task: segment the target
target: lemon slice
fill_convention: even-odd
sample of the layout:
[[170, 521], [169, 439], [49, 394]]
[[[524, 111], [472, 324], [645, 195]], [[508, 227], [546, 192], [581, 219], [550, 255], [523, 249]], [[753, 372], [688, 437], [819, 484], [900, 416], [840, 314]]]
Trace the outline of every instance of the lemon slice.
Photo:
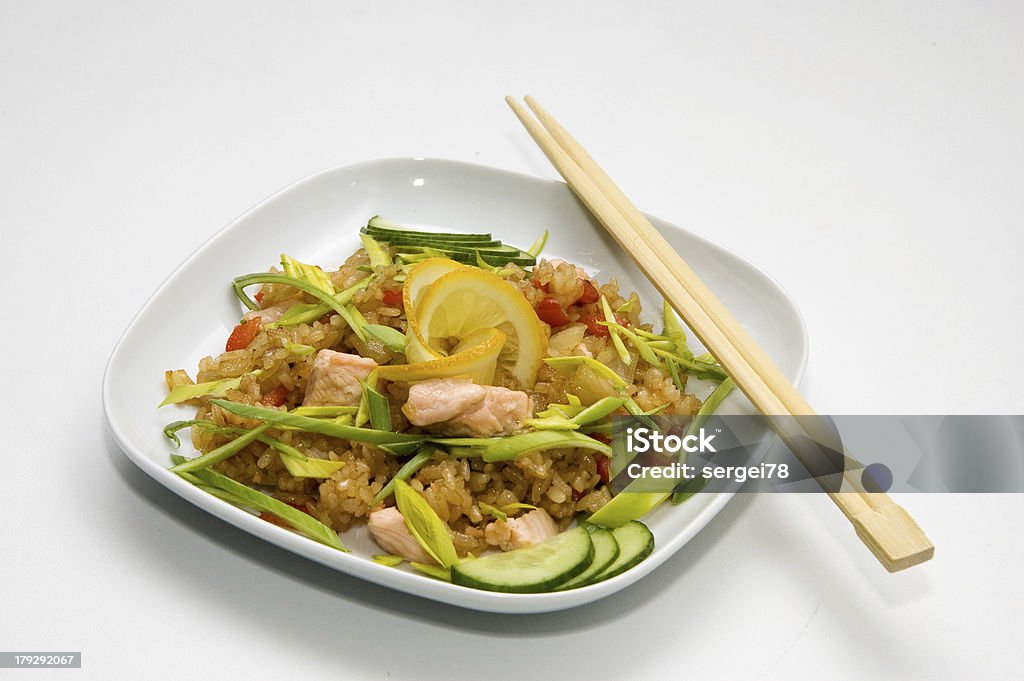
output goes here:
[[421, 332], [417, 320], [416, 309], [423, 292], [427, 287], [443, 275], [455, 270], [469, 267], [453, 260], [445, 258], [430, 258], [420, 262], [410, 269], [403, 285], [403, 303], [408, 322], [406, 357], [411, 362], [422, 362], [440, 358], [444, 355], [428, 346], [425, 338]]
[[506, 341], [506, 335], [494, 327], [474, 332], [461, 341], [453, 354], [435, 359], [407, 364], [379, 366], [377, 370], [379, 377], [388, 380], [409, 382], [440, 378], [466, 377], [479, 384], [490, 384], [493, 380], [499, 356]]
[[485, 329], [498, 329], [508, 337], [497, 359], [498, 365], [509, 371], [524, 387], [532, 387], [538, 370], [547, 350], [547, 337], [540, 321], [533, 309], [522, 294], [493, 273], [481, 269], [465, 267], [453, 270], [443, 275], [420, 292], [413, 314], [421, 343], [434, 352], [445, 352], [453, 339], [460, 344], [473, 334]]

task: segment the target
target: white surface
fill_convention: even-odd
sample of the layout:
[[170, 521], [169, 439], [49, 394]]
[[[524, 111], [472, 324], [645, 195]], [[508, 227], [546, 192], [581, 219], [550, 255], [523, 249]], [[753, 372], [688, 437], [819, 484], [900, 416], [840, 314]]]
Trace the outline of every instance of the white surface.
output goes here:
[[[563, 183], [461, 162], [417, 158], [371, 160], [318, 172], [289, 186], [238, 218], [194, 253], [154, 294], [118, 343], [103, 377], [103, 406], [113, 436], [130, 458], [155, 480], [186, 499], [246, 531], [310, 559], [385, 586], [445, 603], [486, 611], [523, 614], [554, 611], [589, 603], [625, 588], [658, 567], [703, 528], [726, 503], [731, 494], [701, 494], [680, 508], [667, 504], [644, 517], [656, 540], [655, 550], [637, 568], [588, 588], [540, 594], [507, 594], [468, 589], [429, 578], [410, 569], [401, 571], [368, 560], [380, 551], [360, 522], [341, 537], [351, 553], [340, 552], [276, 527], [199, 490], [168, 470], [173, 447], [161, 431], [168, 422], [194, 418], [196, 409], [185, 405], [155, 409], [167, 395], [161, 371], [168, 367], [195, 367], [202, 357], [216, 352], [237, 322], [243, 308], [229, 290], [230, 277], [266, 269], [282, 250], [302, 261], [336, 265], [361, 246], [356, 228], [378, 211], [411, 228], [473, 230], [484, 224], [495, 239], [518, 244], [525, 235], [550, 227], [545, 253], [583, 265], [604, 281], [614, 275], [624, 291], [634, 291], [647, 303], [646, 318], [654, 323], [661, 319], [660, 297], [631, 260], [599, 226]], [[775, 282], [748, 262], [698, 236], [656, 218], [653, 222], [677, 251], [687, 253], [694, 268], [719, 295], [791, 380], [799, 382], [807, 362], [807, 334], [797, 309]], [[757, 414], [752, 405], [736, 392], [720, 408], [720, 413]], [[687, 388], [703, 397], [712, 389], [695, 382]], [[181, 454], [195, 455], [186, 443]], [[178, 329], [178, 334], [166, 334], [167, 327]], [[201, 307], [192, 302], [208, 296]]]
[[[824, 497], [761, 497], [731, 504], [691, 544], [642, 582], [602, 602], [560, 614], [522, 618], [475, 614], [392, 593], [275, 550], [188, 505], [154, 483], [121, 455], [103, 428], [98, 386], [103, 363], [123, 327], [167, 273], [212, 232], [281, 185], [314, 169], [384, 155], [443, 156], [547, 176], [554, 174], [500, 100], [504, 94], [532, 92], [578, 136], [641, 207], [708, 235], [765, 267], [793, 294], [810, 325], [811, 355], [806, 391], [819, 410], [849, 413], [1022, 413], [1021, 162], [1024, 152], [1024, 10], [1017, 3], [644, 3], [644, 8], [590, 3], [391, 5], [320, 3], [103, 3], [5, 2], [0, 7], [0, 226], [5, 248], [4, 292], [5, 468], [0, 637], [4, 650], [83, 650], [84, 669], [62, 675], [100, 679], [140, 669], [148, 677], [243, 677], [436, 679], [487, 669], [488, 678], [650, 678], [657, 672], [694, 678], [1015, 678], [1020, 676], [1019, 614], [1024, 566], [1021, 496], [918, 496], [902, 499], [939, 547], [934, 562], [895, 577], [882, 572]], [[24, 321], [43, 324], [40, 335], [17, 331]]]

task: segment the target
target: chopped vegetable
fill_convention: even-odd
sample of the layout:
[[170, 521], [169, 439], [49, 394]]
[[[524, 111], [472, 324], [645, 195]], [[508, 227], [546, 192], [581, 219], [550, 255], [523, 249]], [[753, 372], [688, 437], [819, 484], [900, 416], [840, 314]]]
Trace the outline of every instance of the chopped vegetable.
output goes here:
[[298, 416], [334, 418], [344, 415], [351, 415], [355, 413], [357, 408], [353, 406], [342, 406], [329, 405], [325, 406], [301, 406], [291, 410], [291, 414]]
[[662, 363], [658, 356], [651, 347], [648, 342], [626, 327], [621, 325], [616, 322], [598, 322], [601, 324], [608, 327], [612, 330], [627, 337], [630, 341], [638, 350], [642, 358], [653, 366], [660, 368]]
[[[632, 357], [626, 348], [616, 328], [612, 326], [608, 326], [613, 345], [616, 351], [624, 365], [629, 366], [632, 361]], [[601, 307], [604, 315], [605, 322], [614, 323], [616, 319], [612, 310], [606, 298], [602, 295], [600, 298]]]
[[300, 357], [308, 356], [317, 350], [315, 347], [303, 344], [287, 341], [284, 348], [290, 353]]
[[363, 326], [364, 332], [375, 339], [381, 342], [384, 347], [391, 352], [399, 354], [404, 354], [407, 340], [406, 335], [392, 327], [388, 326], [373, 324], [367, 324]]
[[556, 328], [569, 324], [570, 320], [558, 300], [552, 297], [544, 297], [537, 305], [535, 309], [540, 320]]
[[407, 450], [401, 445], [410, 445], [415, 446], [427, 439], [427, 436], [392, 432], [342, 425], [337, 423], [275, 410], [226, 401], [217, 399], [212, 402], [228, 411], [242, 417], [263, 420], [268, 425], [288, 426], [301, 430], [401, 450]]
[[[220, 490], [230, 495], [226, 500], [240, 503], [253, 508], [273, 514], [304, 534], [311, 539], [341, 551], [348, 552], [335, 531], [311, 516], [287, 504], [240, 483], [228, 477], [210, 470], [198, 470], [190, 474], [209, 487], [206, 491]], [[174, 471], [188, 462], [181, 457], [173, 457], [180, 463], [170, 469]]]
[[627, 384], [624, 379], [607, 366], [592, 358], [581, 356], [569, 356], [571, 357], [546, 358], [542, 361], [560, 371], [574, 371], [581, 365], [588, 367], [597, 374], [611, 382], [617, 388], [622, 389], [626, 388]]
[[581, 448], [594, 450], [611, 455], [611, 447], [595, 439], [573, 431], [540, 430], [502, 438], [446, 438], [433, 440], [437, 443], [454, 448], [451, 453], [456, 456], [481, 456], [485, 462], [496, 462], [512, 460], [520, 456], [531, 452], [557, 448]]
[[234, 455], [246, 446], [260, 437], [265, 431], [271, 427], [272, 423], [266, 423], [205, 454], [188, 460], [171, 468], [172, 472], [193, 472], [202, 470]]
[[439, 517], [427, 501], [403, 480], [396, 480], [394, 487], [396, 504], [410, 532], [428, 554], [442, 566], [448, 568], [458, 563], [458, 557], [447, 526]]
[[[699, 411], [694, 417], [688, 427], [685, 435], [692, 435], [698, 432], [707, 420], [719, 407], [724, 400], [734, 389], [735, 385], [731, 378], [727, 378], [706, 398]], [[694, 483], [688, 484], [686, 488], [672, 495], [672, 503], [677, 504], [681, 503], [701, 489], [704, 484], [704, 478], [698, 478]]]
[[374, 239], [370, 236], [365, 234], [360, 234], [360, 238], [369, 257], [371, 269], [392, 264], [391, 259], [386, 250]]
[[286, 402], [291, 391], [286, 386], [282, 384], [265, 394], [260, 399], [260, 404], [265, 406], [276, 407], [280, 406]]
[[537, 238], [527, 250], [527, 252], [535, 258], [538, 257], [543, 250], [547, 242], [549, 235], [548, 230], [545, 230], [543, 234]]
[[[171, 404], [175, 404], [203, 396], [222, 397], [230, 390], [237, 389], [241, 381], [241, 377], [201, 383], [181, 385], [171, 390], [166, 398], [159, 404], [158, 408]], [[252, 375], [259, 375], [260, 370], [252, 371]]]
[[229, 352], [247, 348], [253, 341], [259, 333], [261, 329], [261, 321], [258, 316], [248, 320], [244, 320], [235, 326], [228, 339], [225, 346], [225, 351]]
[[595, 314], [580, 315], [579, 321], [587, 326], [587, 333], [594, 336], [601, 337], [606, 337], [610, 335], [609, 329], [599, 323], [603, 319]]
[[426, 575], [439, 580], [451, 582], [451, 577], [450, 568], [443, 568], [439, 566], [411, 561], [409, 565], [416, 570]]
[[285, 275], [308, 282], [312, 286], [329, 294], [334, 295], [335, 291], [333, 284], [327, 274], [318, 266], [303, 263], [285, 254], [280, 254], [280, 261]]
[[[333, 305], [326, 303], [314, 304], [299, 303], [289, 307], [282, 317], [273, 323], [267, 324], [267, 328], [283, 327], [312, 322], [333, 311], [337, 312], [337, 308]], [[334, 295], [333, 300], [339, 305], [343, 306], [350, 302], [357, 292], [369, 285], [372, 277], [368, 277], [346, 289]]]
[[668, 301], [666, 299], [663, 303], [663, 313], [664, 335], [675, 344], [675, 349], [678, 354], [687, 359], [692, 359], [693, 355], [688, 348], [685, 332]]
[[392, 554], [376, 554], [371, 556], [371, 560], [376, 563], [388, 567], [394, 567], [399, 565], [404, 561], [403, 557]]
[[507, 521], [508, 515], [502, 510], [483, 502], [478, 502], [478, 506], [481, 512], [482, 513], [503, 521]]
[[372, 428], [382, 431], [392, 431], [392, 424], [388, 400], [385, 396], [370, 386], [369, 383], [364, 383], [364, 392], [366, 400], [370, 424]]
[[430, 446], [426, 446], [421, 449], [400, 468], [392, 478], [374, 497], [370, 506], [375, 506], [392, 494], [396, 480], [406, 481], [429, 461], [438, 450], [437, 448]]
[[658, 349], [653, 349], [655, 354], [665, 359], [675, 363], [686, 372], [694, 375], [699, 378], [722, 381], [729, 377], [723, 368], [717, 365], [699, 361], [695, 359], [688, 359], [683, 356]]
[[600, 295], [596, 287], [587, 279], [582, 279], [583, 288], [583, 292], [576, 302], [576, 304], [592, 304], [598, 302], [600, 298]]
[[385, 306], [396, 308], [403, 308], [403, 298], [401, 290], [384, 290], [382, 293], [382, 301]]

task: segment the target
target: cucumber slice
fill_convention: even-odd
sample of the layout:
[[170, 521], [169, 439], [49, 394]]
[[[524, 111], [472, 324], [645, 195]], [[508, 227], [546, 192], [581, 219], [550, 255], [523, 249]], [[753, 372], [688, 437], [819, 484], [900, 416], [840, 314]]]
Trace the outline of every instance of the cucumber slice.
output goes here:
[[486, 590], [513, 593], [534, 593], [548, 591], [580, 574], [592, 563], [595, 553], [590, 533], [584, 527], [576, 527], [534, 546], [490, 555], [457, 564], [452, 567], [452, 583]]
[[[425, 239], [409, 239], [399, 238], [395, 239], [370, 232], [365, 233], [378, 241], [404, 249], [408, 247], [431, 248], [448, 251], [473, 254], [477, 251], [486, 256], [505, 257], [516, 257], [523, 256], [532, 257], [513, 246], [504, 245], [500, 242], [488, 242], [465, 244], [461, 242], [450, 242], [441, 240]], [[487, 245], [489, 243], [496, 245]]]
[[470, 240], [472, 241], [491, 240], [491, 233], [473, 233], [469, 234], [457, 233], [447, 233], [427, 232], [410, 230], [379, 216], [374, 216], [367, 222], [367, 228], [384, 232], [396, 233], [400, 235], [445, 236], [455, 240]]
[[608, 567], [592, 579], [591, 583], [605, 580], [620, 574], [637, 565], [652, 553], [654, 546], [654, 536], [645, 525], [638, 521], [632, 521], [610, 531], [619, 546], [619, 555]]
[[[520, 251], [518, 255], [513, 256], [505, 255], [493, 255], [484, 253], [480, 254], [490, 266], [500, 266], [510, 262], [523, 266], [532, 266], [536, 264], [536, 258]], [[434, 250], [442, 253], [451, 259], [464, 264], [477, 265], [476, 253], [466, 253], [446, 247], [429, 247]], [[417, 254], [423, 252], [422, 247], [401, 247], [401, 252], [407, 254]]]
[[590, 566], [583, 572], [557, 587], [556, 590], [562, 590], [580, 587], [589, 583], [593, 578], [601, 573], [615, 561], [621, 552], [618, 545], [611, 531], [585, 523], [584, 527], [590, 532], [592, 541], [594, 545], [594, 558]]
[[475, 239], [456, 238], [462, 235], [442, 234], [431, 234], [421, 233], [411, 234], [381, 230], [370, 228], [363, 228], [361, 233], [372, 237], [377, 240], [384, 241], [395, 244], [432, 245], [439, 243], [467, 246], [493, 247], [500, 246], [502, 242], [495, 239]]

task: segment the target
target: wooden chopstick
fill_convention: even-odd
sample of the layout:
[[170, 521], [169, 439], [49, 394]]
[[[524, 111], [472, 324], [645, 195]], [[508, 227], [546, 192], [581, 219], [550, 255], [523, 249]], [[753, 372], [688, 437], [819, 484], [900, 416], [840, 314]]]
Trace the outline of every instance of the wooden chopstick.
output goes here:
[[[533, 98], [525, 98], [540, 124], [510, 96], [505, 100], [567, 183], [678, 312], [760, 412], [769, 416], [815, 416], [814, 410], [694, 272], [588, 154]], [[828, 494], [854, 526], [858, 535], [888, 570], [897, 571], [930, 559], [935, 551], [931, 543], [906, 511], [885, 494], [866, 492], [857, 476], [843, 472], [843, 491]], [[788, 446], [804, 461], [816, 454], [808, 449], [807, 435], [816, 443], [829, 442], [829, 433], [816, 418], [768, 419]], [[808, 432], [799, 432], [796, 421]]]

